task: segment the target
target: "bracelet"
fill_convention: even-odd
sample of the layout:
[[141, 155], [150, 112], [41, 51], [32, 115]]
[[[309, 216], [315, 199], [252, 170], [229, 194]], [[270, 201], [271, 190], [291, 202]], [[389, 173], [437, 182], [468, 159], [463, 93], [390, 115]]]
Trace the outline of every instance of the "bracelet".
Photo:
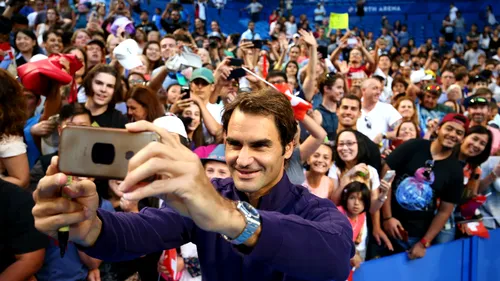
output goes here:
[[386, 218], [383, 219], [384, 222], [389, 220], [393, 218], [391, 215], [390, 217]]

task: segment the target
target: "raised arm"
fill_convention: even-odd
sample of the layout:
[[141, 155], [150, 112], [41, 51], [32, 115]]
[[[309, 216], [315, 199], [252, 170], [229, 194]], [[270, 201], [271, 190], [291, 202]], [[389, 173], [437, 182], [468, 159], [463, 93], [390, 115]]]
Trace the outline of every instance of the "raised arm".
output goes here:
[[303, 84], [303, 91], [305, 95], [306, 100], [311, 101], [315, 93], [314, 92], [314, 84], [316, 80], [316, 66], [318, 61], [317, 54], [317, 42], [311, 32], [307, 32], [303, 30], [298, 31], [309, 48], [309, 61], [308, 63], [306, 77]]
[[[304, 127], [310, 134], [303, 143], [299, 146], [300, 152], [300, 158], [302, 163], [306, 161], [319, 147], [324, 141], [327, 134], [320, 124], [317, 123], [314, 119], [307, 115], [301, 122], [304, 126]], [[316, 111], [316, 114], [321, 114]]]

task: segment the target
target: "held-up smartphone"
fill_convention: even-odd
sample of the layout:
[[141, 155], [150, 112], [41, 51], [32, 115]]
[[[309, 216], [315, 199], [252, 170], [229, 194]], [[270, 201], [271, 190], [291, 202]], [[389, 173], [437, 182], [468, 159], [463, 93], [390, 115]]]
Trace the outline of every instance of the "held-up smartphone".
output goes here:
[[264, 41], [262, 40], [252, 40], [253, 46], [253, 48], [260, 49], [261, 49], [264, 43]]
[[352, 38], [348, 38], [347, 41], [347, 45], [351, 47], [354, 47], [357, 43], [358, 42], [356, 38], [354, 37], [350, 37]]
[[76, 176], [108, 178], [109, 179], [124, 179], [127, 174], [129, 160], [140, 150], [151, 142], [159, 141], [160, 137], [155, 132], [130, 133], [124, 129], [104, 128], [100, 128], [81, 126], [68, 126], [62, 130], [59, 148], [59, 170], [63, 173]]
[[[181, 93], [182, 99], [189, 99], [190, 97], [190, 90], [189, 86], [185, 85], [187, 86], [182, 86], [181, 89]], [[182, 96], [183, 95], [185, 96]]]
[[230, 74], [227, 78], [228, 82], [229, 81], [233, 79], [237, 80], [242, 77], [246, 76], [246, 71], [242, 68], [235, 68], [237, 69], [233, 69]]
[[229, 63], [230, 66], [239, 67], [241, 67], [243, 64], [243, 60], [241, 59], [234, 58], [230, 58]]
[[384, 181], [389, 182], [393, 179], [395, 175], [395, 171], [394, 170], [390, 170], [388, 171], [387, 171], [383, 178]]

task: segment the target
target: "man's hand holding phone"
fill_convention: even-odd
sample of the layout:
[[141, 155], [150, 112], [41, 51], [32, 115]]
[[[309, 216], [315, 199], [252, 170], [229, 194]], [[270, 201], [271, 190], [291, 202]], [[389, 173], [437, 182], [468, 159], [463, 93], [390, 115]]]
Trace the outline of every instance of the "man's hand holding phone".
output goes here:
[[[35, 227], [40, 231], [56, 239], [59, 228], [70, 225], [69, 240], [84, 246], [90, 246], [96, 241], [101, 229], [101, 222], [96, 213], [99, 204], [99, 200], [95, 184], [91, 180], [74, 181], [70, 186], [66, 186], [67, 180], [67, 176], [59, 172], [58, 168], [58, 156], [54, 156], [52, 160], [45, 177], [41, 179], [33, 195], [35, 205], [32, 211], [35, 221]], [[63, 198], [62, 193], [72, 199]]]
[[[136, 201], [148, 197], [160, 197], [171, 207], [178, 211], [181, 215], [191, 218], [195, 224], [203, 230], [221, 233], [230, 237], [237, 237], [245, 226], [245, 220], [240, 212], [236, 208], [235, 202], [223, 198], [215, 189], [205, 174], [204, 169], [196, 154], [181, 144], [176, 137], [164, 129], [145, 121], [127, 124], [127, 130], [132, 133], [153, 132], [160, 136], [161, 142], [151, 142], [132, 157], [128, 164], [128, 172], [124, 180], [119, 184], [119, 189], [123, 194], [123, 199]], [[74, 183], [66, 187], [67, 176], [58, 172], [58, 158], [54, 157], [45, 177], [41, 180], [34, 194], [35, 206], [33, 210], [36, 228], [42, 232], [52, 237], [57, 237], [58, 228], [70, 225], [69, 240], [84, 246], [90, 246], [94, 244], [100, 234], [102, 223], [96, 214], [99, 202], [95, 184], [91, 181], [85, 180]], [[158, 180], [145, 184], [138, 184], [153, 176]], [[62, 197], [61, 189], [71, 200]]]

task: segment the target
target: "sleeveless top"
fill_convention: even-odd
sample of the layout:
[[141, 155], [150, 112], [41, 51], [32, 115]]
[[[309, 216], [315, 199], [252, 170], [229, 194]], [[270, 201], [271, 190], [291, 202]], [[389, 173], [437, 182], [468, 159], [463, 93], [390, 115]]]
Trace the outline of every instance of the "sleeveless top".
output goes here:
[[305, 177], [305, 181], [302, 185], [308, 189], [311, 193], [321, 198], [324, 198], [329, 199], [329, 179], [327, 176], [323, 176], [321, 179], [319, 186], [315, 188], [313, 188], [308, 184], [307, 179], [305, 172], [304, 173]]

